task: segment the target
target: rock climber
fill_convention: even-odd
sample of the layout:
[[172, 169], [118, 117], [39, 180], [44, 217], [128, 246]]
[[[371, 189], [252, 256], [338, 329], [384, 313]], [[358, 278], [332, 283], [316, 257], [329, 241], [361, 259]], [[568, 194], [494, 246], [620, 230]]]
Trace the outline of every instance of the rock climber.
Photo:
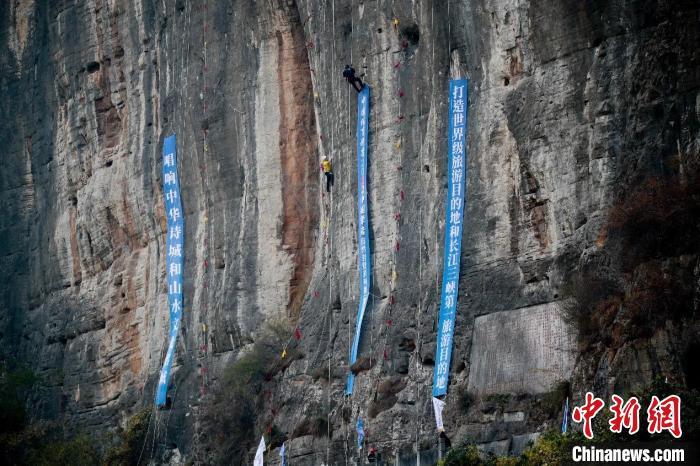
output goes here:
[[358, 93], [361, 92], [364, 87], [364, 85], [359, 77], [355, 76], [355, 70], [349, 65], [345, 65], [345, 68], [343, 72], [343, 77], [347, 80], [349, 84], [351, 84]]
[[377, 449], [374, 447], [370, 447], [367, 457], [367, 459], [369, 463], [372, 463], [376, 462], [377, 456]]
[[172, 400], [170, 396], [166, 396], [166, 400], [165, 404], [159, 407], [160, 410], [170, 410], [172, 407]]
[[320, 167], [325, 176], [326, 180], [326, 191], [329, 192], [334, 182], [334, 175], [332, 169], [332, 165], [328, 157], [324, 155], [322, 159]]
[[451, 449], [451, 442], [449, 438], [444, 430], [440, 430], [439, 437], [442, 441], [444, 450], [447, 451]]

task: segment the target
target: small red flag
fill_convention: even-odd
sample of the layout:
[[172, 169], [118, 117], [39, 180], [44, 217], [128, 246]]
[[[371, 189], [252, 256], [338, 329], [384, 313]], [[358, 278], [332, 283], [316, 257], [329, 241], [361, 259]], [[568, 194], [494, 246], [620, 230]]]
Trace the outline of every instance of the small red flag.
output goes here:
[[295, 330], [295, 331], [294, 335], [297, 340], [299, 340], [303, 337], [302, 336], [300, 329], [297, 327]]

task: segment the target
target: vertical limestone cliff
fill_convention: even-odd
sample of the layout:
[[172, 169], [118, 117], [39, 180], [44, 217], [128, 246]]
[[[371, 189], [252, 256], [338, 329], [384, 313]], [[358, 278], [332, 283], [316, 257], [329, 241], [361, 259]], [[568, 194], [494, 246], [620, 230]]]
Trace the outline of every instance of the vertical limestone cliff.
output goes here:
[[[185, 245], [184, 315], [171, 388], [172, 408], [154, 415], [149, 430], [158, 434], [146, 454], [155, 462], [202, 461], [200, 430], [210, 393], [220, 390], [225, 368], [252, 348], [272, 322], [288, 322], [293, 356], [269, 379], [249, 430], [249, 450], [270, 425], [286, 435], [294, 465], [343, 464], [357, 457], [353, 429], [357, 416], [364, 418], [369, 442], [402, 464], [415, 464], [415, 449], [425, 450], [426, 463], [437, 444], [430, 400], [442, 263], [446, 177], [447, 88], [451, 75], [470, 78], [468, 181], [455, 344], [445, 423], [453, 441], [467, 439], [499, 454], [520, 452], [529, 440], [557, 423], [558, 412], [543, 406], [542, 398], [560, 382], [568, 382], [575, 401], [587, 387], [601, 391], [639, 389], [659, 375], [690, 383], [685, 357], [697, 349], [697, 320], [660, 319], [649, 333], [582, 347], [562, 310], [572, 298], [571, 277], [594, 266], [622, 276], [626, 251], [610, 231], [610, 211], [650, 178], [669, 179], [695, 166], [700, 149], [700, 7], [693, 1], [422, 0], [269, 0], [261, 1], [119, 0], [57, 1], [13, 0], [0, 5], [0, 206], [0, 343], [3, 358], [26, 363], [43, 381], [26, 397], [34, 419], [62, 419], [72, 430], [100, 435], [122, 426], [134, 412], [151, 405], [166, 343], [167, 305], [161, 154], [163, 136], [176, 133], [186, 230]], [[372, 291], [359, 352], [363, 363], [352, 398], [342, 396], [358, 302], [355, 126], [356, 94], [339, 76], [345, 63], [352, 64], [372, 89], [368, 180], [372, 257]], [[697, 308], [698, 250], [661, 256], [665, 270], [688, 270], [690, 308]], [[317, 164], [327, 154], [334, 164], [335, 188], [327, 195]], [[323, 436], [299, 427], [316, 419], [328, 420]], [[249, 464], [248, 454], [230, 458], [231, 464]]]

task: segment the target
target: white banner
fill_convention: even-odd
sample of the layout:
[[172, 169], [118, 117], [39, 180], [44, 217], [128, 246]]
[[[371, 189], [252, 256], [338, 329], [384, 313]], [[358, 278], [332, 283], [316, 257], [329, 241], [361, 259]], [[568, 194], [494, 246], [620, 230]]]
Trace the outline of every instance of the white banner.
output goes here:
[[254, 466], [263, 466], [263, 462], [264, 452], [266, 448], [266, 444], [263, 435], [259, 444], [255, 457], [254, 462]]
[[287, 466], [286, 455], [286, 450], [285, 443], [283, 443], [280, 450], [281, 464], [281, 466]]
[[438, 432], [444, 432], [442, 413], [443, 409], [445, 405], [445, 402], [437, 398], [433, 397], [432, 399], [435, 417], [436, 425]]

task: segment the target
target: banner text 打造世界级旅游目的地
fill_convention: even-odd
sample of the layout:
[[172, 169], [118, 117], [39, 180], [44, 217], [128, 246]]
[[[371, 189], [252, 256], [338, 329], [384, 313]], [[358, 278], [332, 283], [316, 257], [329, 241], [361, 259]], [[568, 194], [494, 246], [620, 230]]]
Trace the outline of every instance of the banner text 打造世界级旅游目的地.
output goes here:
[[465, 78], [450, 81], [448, 145], [448, 188], [446, 206], [444, 256], [441, 297], [437, 338], [436, 358], [433, 382], [433, 397], [447, 394], [455, 320], [459, 279], [460, 259], [467, 166], [466, 134], [467, 128], [468, 82]]

